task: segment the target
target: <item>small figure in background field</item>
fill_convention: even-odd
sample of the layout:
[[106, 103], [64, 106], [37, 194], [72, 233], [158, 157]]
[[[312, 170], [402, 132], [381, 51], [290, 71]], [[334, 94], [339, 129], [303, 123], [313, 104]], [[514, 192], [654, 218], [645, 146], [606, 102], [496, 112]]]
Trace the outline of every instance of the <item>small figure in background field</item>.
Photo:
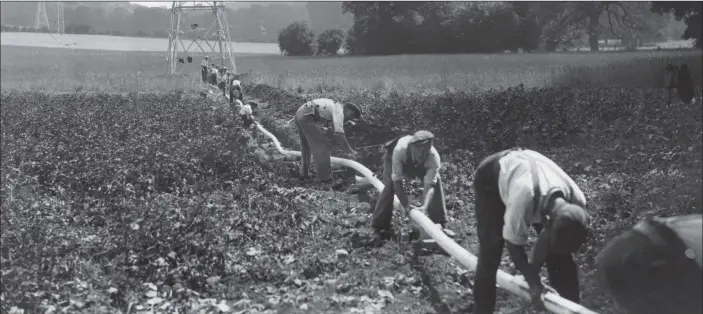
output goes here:
[[694, 98], [694, 83], [692, 78], [688, 67], [685, 63], [679, 66], [678, 74], [677, 83], [676, 89], [680, 99], [684, 104], [690, 104]]
[[208, 59], [209, 59], [206, 55], [203, 60], [201, 62], [201, 68], [202, 82], [206, 83], [208, 78], [209, 69], [208, 64]]
[[[586, 201], [584, 194], [570, 177], [556, 163], [539, 153], [528, 149], [515, 148], [496, 153], [484, 159], [479, 165], [474, 176], [475, 202], [475, 213], [477, 221], [477, 232], [480, 246], [474, 286], [475, 313], [486, 314], [494, 312], [496, 299], [496, 274], [500, 264], [504, 244], [507, 245], [509, 255], [517, 268], [523, 275], [528, 284], [533, 304], [539, 308], [545, 308], [541, 298], [545, 288], [539, 274], [542, 266], [545, 261], [550, 283], [561, 296], [576, 303], [580, 302], [580, 294], [578, 268], [571, 256], [586, 242], [589, 216], [585, 209]], [[529, 262], [525, 251], [530, 226], [539, 234]]]
[[305, 179], [308, 175], [311, 155], [315, 162], [318, 177], [326, 189], [337, 189], [341, 184], [341, 182], [333, 183], [331, 163], [331, 152], [329, 143], [321, 127], [318, 123], [332, 122], [335, 140], [343, 145], [346, 151], [353, 157], [358, 155], [347, 142], [343, 127], [344, 123], [361, 117], [361, 111], [357, 106], [350, 104], [342, 104], [326, 98], [321, 98], [312, 100], [306, 103], [299, 108], [294, 118], [299, 131], [301, 147], [302, 160], [300, 172], [300, 177]]
[[609, 242], [596, 258], [596, 267], [601, 287], [608, 291], [615, 301], [629, 313], [645, 314], [666, 313], [695, 314], [703, 312], [703, 284], [702, 280], [703, 234], [702, 228], [703, 216], [698, 214], [665, 218], [648, 218]]
[[685, 104], [690, 104], [695, 101], [696, 91], [690, 71], [686, 64], [682, 64], [679, 66], [673, 65], [670, 60], [664, 70], [664, 84], [668, 94], [667, 105], [670, 105], [673, 91], [675, 88], [681, 102]]
[[667, 91], [668, 95], [667, 101], [667, 105], [671, 104], [672, 89], [677, 88], [677, 81], [679, 77], [679, 71], [678, 67], [672, 64], [670, 59], [667, 65], [664, 70], [664, 86]]

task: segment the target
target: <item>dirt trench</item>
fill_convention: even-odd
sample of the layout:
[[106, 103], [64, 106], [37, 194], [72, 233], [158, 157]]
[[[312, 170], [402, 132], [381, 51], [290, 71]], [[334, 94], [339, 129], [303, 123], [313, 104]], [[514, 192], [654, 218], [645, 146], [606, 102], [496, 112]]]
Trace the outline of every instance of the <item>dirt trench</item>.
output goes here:
[[[395, 220], [404, 220], [393, 224], [399, 229], [397, 238], [386, 242], [383, 247], [375, 248], [367, 245], [365, 235], [369, 228], [368, 224], [372, 208], [368, 202], [360, 202], [357, 196], [344, 192], [325, 192], [318, 190], [314, 180], [300, 181], [300, 186], [308, 196], [297, 204], [309, 209], [317, 221], [324, 222], [319, 235], [325, 239], [311, 238], [307, 241], [309, 247], [303, 250], [316, 252], [314, 259], [322, 256], [335, 257], [340, 265], [314, 270], [307, 266], [302, 273], [314, 273], [312, 281], [322, 286], [304, 309], [286, 309], [294, 312], [351, 313], [362, 311], [393, 313], [465, 313], [471, 310], [472, 275], [449, 257], [439, 252], [429, 252], [420, 250], [405, 240], [413, 225], [407, 218], [396, 215]], [[285, 149], [300, 150], [297, 130], [291, 118], [295, 107], [304, 103], [305, 99], [266, 86], [258, 87], [257, 97], [245, 97], [245, 102], [254, 101], [260, 105], [257, 121], [277, 138]], [[284, 167], [289, 175], [296, 176], [299, 158], [286, 157], [277, 152], [272, 142], [252, 126], [247, 141], [253, 155], [264, 168]], [[352, 147], [362, 147], [361, 141], [366, 138], [373, 138], [377, 147], [388, 139], [398, 135], [391, 130], [363, 124], [347, 134]], [[499, 290], [497, 309], [504, 308], [510, 312], [520, 308], [522, 313], [532, 313], [527, 304], [519, 299]], [[376, 148], [373, 152], [361, 151], [360, 162], [379, 174], [382, 151]], [[337, 169], [334, 176], [345, 178], [345, 190], [353, 183], [354, 171], [349, 169]], [[455, 240], [466, 248], [467, 237], [463, 235]], [[340, 249], [346, 257], [343, 262], [339, 260]], [[468, 239], [469, 247], [475, 246], [474, 239]]]

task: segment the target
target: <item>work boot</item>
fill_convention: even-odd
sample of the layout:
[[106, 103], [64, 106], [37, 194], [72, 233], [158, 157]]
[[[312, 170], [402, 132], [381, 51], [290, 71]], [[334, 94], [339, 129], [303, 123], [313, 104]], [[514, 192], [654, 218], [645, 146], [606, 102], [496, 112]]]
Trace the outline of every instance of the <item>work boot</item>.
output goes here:
[[335, 181], [331, 184], [331, 188], [336, 191], [338, 191], [342, 188], [344, 184], [344, 180], [343, 179], [339, 179]]
[[372, 234], [370, 234], [371, 240], [370, 238], [369, 244], [373, 247], [379, 247], [383, 246], [384, 242], [394, 237], [394, 230], [391, 228], [380, 228], [372, 227]]

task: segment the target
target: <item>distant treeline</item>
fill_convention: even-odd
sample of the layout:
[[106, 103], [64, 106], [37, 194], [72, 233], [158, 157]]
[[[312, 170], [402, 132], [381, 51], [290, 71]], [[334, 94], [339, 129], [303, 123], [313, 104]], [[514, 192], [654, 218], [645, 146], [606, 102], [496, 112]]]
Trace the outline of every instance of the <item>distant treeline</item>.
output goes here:
[[[576, 2], [408, 2], [345, 1], [342, 6], [345, 13], [351, 13], [355, 19], [353, 25], [346, 34], [344, 50], [352, 54], [377, 55], [412, 53], [485, 53], [511, 51], [555, 51], [560, 49], [587, 46], [592, 51], [599, 51], [599, 42], [605, 39], [618, 39], [626, 47], [633, 50], [644, 43], [684, 37], [700, 39], [700, 2], [676, 3], [673, 8], [679, 10], [671, 14], [672, 7], [670, 3], [632, 2], [604, 2], [598, 1]], [[698, 34], [689, 30], [698, 28]]]
[[[236, 41], [257, 42], [276, 42], [279, 31], [294, 21], [307, 21], [313, 30], [320, 32], [330, 28], [348, 29], [352, 24], [352, 15], [342, 13], [341, 2], [276, 2], [246, 3], [226, 3], [226, 13], [232, 39]], [[131, 4], [127, 2], [64, 2], [65, 33], [168, 38], [170, 22], [170, 10], [165, 8], [150, 8]], [[46, 6], [49, 28], [41, 30], [33, 29], [38, 2], [0, 2], [0, 22], [3, 26], [1, 31], [57, 32], [57, 5], [53, 2], [46, 2]], [[180, 28], [184, 31], [183, 36], [190, 36], [191, 24], [198, 24], [198, 28], [209, 29], [213, 22], [212, 13], [208, 11], [191, 11], [182, 14]], [[197, 35], [202, 35], [206, 32], [202, 30]], [[214, 33], [214, 26], [210, 35]]]

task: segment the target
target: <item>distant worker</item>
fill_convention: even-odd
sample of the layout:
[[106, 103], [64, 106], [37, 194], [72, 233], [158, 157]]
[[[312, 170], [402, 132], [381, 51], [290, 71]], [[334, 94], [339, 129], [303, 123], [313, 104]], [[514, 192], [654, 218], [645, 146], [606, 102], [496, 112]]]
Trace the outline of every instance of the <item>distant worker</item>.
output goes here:
[[668, 93], [667, 104], [669, 105], [671, 104], [672, 90], [677, 88], [678, 84], [677, 82], [679, 74], [678, 71], [679, 71], [678, 67], [673, 64], [671, 60], [668, 60], [668, 64], [664, 69], [664, 86]]
[[703, 232], [702, 228], [703, 214], [694, 214], [667, 218], [649, 218], [640, 222], [631, 229], [610, 241], [599, 254], [596, 260], [596, 267], [601, 285], [621, 307], [630, 313], [644, 314], [665, 313], [690, 314], [703, 313], [702, 280]]
[[228, 75], [227, 71], [227, 67], [222, 67], [220, 74], [218, 78], [218, 85], [217, 83], [218, 88], [222, 91], [223, 96], [227, 97], [226, 96], [226, 88]]
[[693, 81], [688, 67], [685, 63], [679, 66], [677, 85], [677, 93], [681, 101], [685, 104], [691, 104], [694, 98], [695, 89]]
[[217, 86], [217, 84], [219, 73], [219, 68], [218, 66], [213, 64], [211, 69], [210, 80], [210, 84], [214, 86]]
[[202, 81], [206, 83], [207, 82], [209, 69], [208, 68], [208, 58], [206, 55], [203, 60], [201, 62], [201, 67]]
[[444, 232], [451, 237], [455, 235], [449, 229], [445, 229], [446, 220], [446, 204], [442, 184], [439, 173], [441, 163], [439, 155], [433, 144], [434, 135], [430, 131], [420, 130], [411, 135], [399, 137], [385, 144], [385, 153], [383, 159], [383, 182], [385, 186], [378, 197], [372, 218], [372, 225], [375, 235], [375, 245], [379, 245], [391, 236], [391, 227], [393, 211], [394, 196], [398, 197], [401, 206], [406, 214], [411, 209], [409, 200], [403, 186], [403, 179], [423, 179], [423, 201], [421, 207], [417, 209], [426, 213], [433, 222], [441, 225]]
[[238, 100], [243, 101], [243, 90], [241, 84], [242, 83], [238, 80], [234, 79], [235, 75], [231, 75], [230, 78], [231, 80], [229, 84], [229, 89], [230, 103], [231, 103], [236, 99], [240, 99]]
[[302, 159], [300, 174], [300, 178], [308, 178], [311, 154], [315, 162], [318, 178], [326, 189], [336, 189], [341, 186], [341, 182], [333, 183], [333, 178], [331, 166], [331, 153], [328, 141], [321, 127], [318, 123], [332, 122], [335, 142], [343, 144], [345, 150], [353, 156], [357, 156], [359, 154], [353, 150], [347, 141], [344, 131], [343, 125], [348, 121], [361, 118], [361, 111], [357, 106], [350, 104], [342, 104], [326, 98], [318, 98], [310, 101], [301, 106], [297, 111], [294, 119], [298, 128], [300, 138]]
[[[546, 260], [549, 282], [561, 296], [576, 303], [580, 302], [578, 269], [571, 255], [577, 251], [586, 240], [589, 215], [585, 209], [586, 201], [584, 194], [570, 177], [556, 163], [539, 153], [528, 149], [515, 148], [496, 153], [486, 158], [479, 164], [474, 177], [475, 203], [475, 214], [477, 222], [477, 233], [480, 246], [474, 284], [475, 313], [481, 314], [494, 313], [496, 298], [496, 276], [505, 243], [510, 257], [518, 270], [522, 273], [528, 285], [533, 304], [543, 310], [544, 305], [541, 299], [544, 289], [539, 275], [542, 265]], [[525, 251], [530, 224], [539, 235], [529, 262]]]
[[255, 113], [254, 110], [258, 109], [258, 104], [255, 102], [250, 102], [245, 105], [238, 99], [234, 100], [239, 109], [238, 113], [243, 123], [244, 128], [249, 128], [255, 122], [254, 117]]

